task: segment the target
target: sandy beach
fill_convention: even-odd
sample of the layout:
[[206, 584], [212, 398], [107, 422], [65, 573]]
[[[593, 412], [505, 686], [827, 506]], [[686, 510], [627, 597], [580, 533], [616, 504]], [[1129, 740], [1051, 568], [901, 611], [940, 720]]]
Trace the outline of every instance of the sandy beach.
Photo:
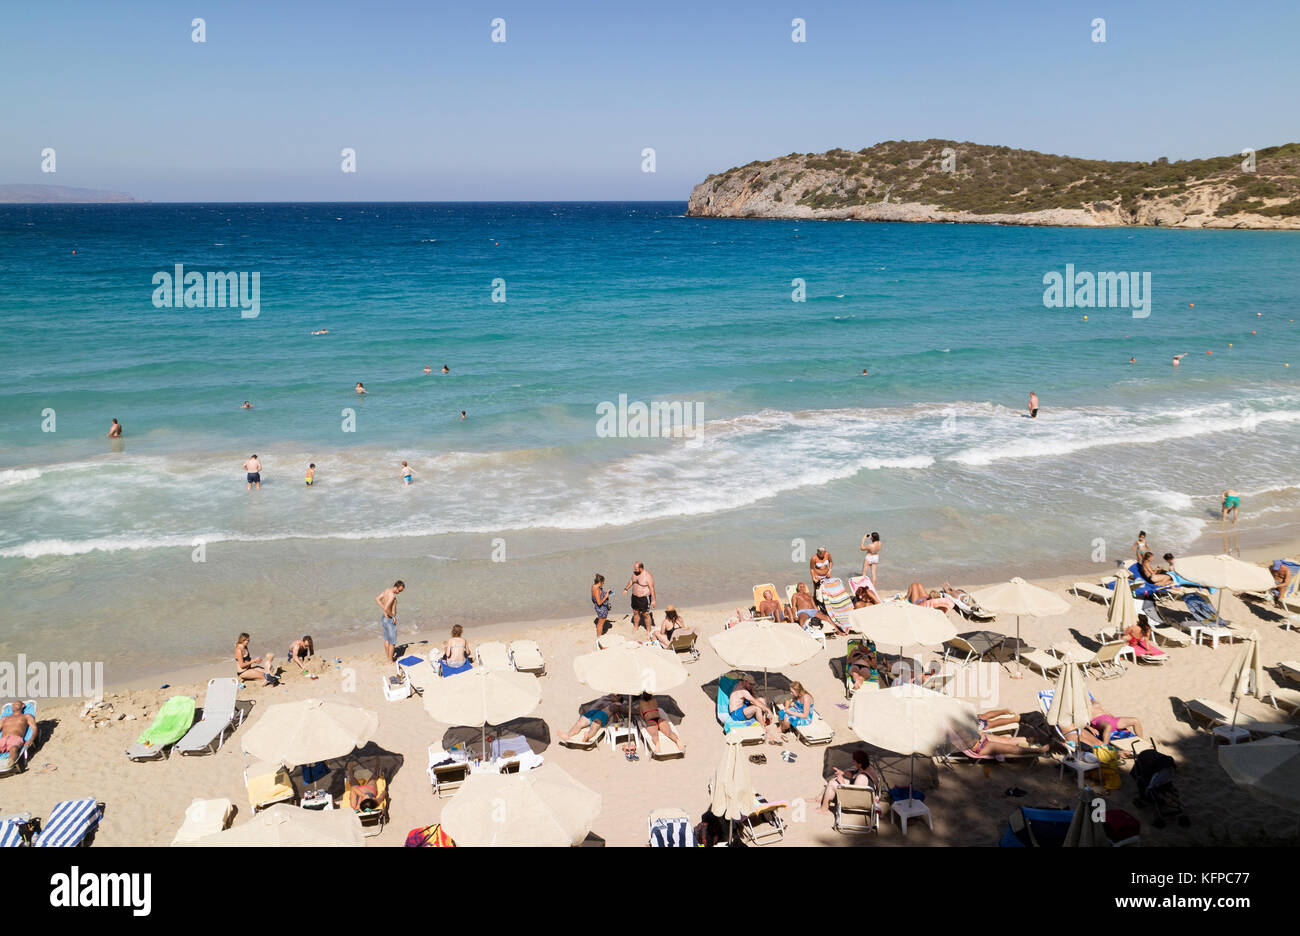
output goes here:
[[[106, 805], [96, 845], [167, 846], [192, 799], [226, 797], [237, 805], [236, 825], [251, 817], [241, 775], [250, 760], [240, 751], [240, 737], [274, 703], [307, 698], [336, 699], [377, 711], [381, 727], [361, 759], [379, 751], [392, 774], [390, 823], [369, 846], [401, 846], [409, 830], [436, 822], [447, 800], [434, 797], [426, 770], [429, 743], [474, 733], [434, 722], [417, 697], [391, 703], [382, 696], [381, 680], [387, 672], [376, 636], [374, 643], [319, 647], [315, 680], [287, 671], [282, 686], [247, 688], [239, 696], [254, 703], [247, 720], [216, 754], [134, 764], [122, 754], [170, 695], [194, 695], [201, 707], [207, 678], [233, 675], [226, 664], [191, 667], [105, 693], [112, 710], [95, 722], [80, 717], [82, 702], [42, 702], [38, 715], [40, 738], [26, 771], [0, 780], [0, 811], [45, 815], [60, 800], [92, 795]], [[604, 801], [588, 843], [624, 846], [646, 845], [646, 816], [657, 807], [680, 807], [698, 819], [709, 803], [706, 787], [724, 748], [711, 694], [718, 676], [729, 670], [707, 643], [737, 607], [750, 604], [746, 586], [740, 584], [723, 603], [681, 609], [687, 622], [701, 634], [699, 660], [688, 665], [689, 679], [660, 700], [687, 746], [684, 760], [630, 762], [606, 744], [588, 752], [563, 748], [555, 737], [574, 722], [579, 706], [599, 695], [576, 679], [572, 659], [595, 648], [590, 617], [474, 629], [469, 641], [526, 637], [538, 640], [547, 661], [540, 706], [530, 718], [515, 724], [539, 753], [600, 793]], [[935, 818], [935, 829], [912, 826], [906, 838], [885, 818], [878, 837], [841, 836], [814, 806], [832, 766], [846, 766], [858, 742], [849, 729], [845, 692], [830, 663], [845, 652], [842, 637], [806, 662], [769, 676], [773, 693], [797, 678], [814, 694], [817, 708], [836, 731], [830, 748], [806, 747], [791, 736], [786, 746], [798, 759], [784, 763], [770, 744], [745, 750], [770, 754], [766, 763], [752, 768], [757, 791], [769, 799], [788, 801], [786, 845], [994, 845], [1009, 813], [1021, 805], [1069, 807], [1076, 789], [1072, 776], [1060, 777], [1056, 762], [940, 765], [917, 757], [917, 781]], [[1204, 697], [1227, 701], [1218, 684], [1236, 653], [1226, 644], [1168, 648], [1172, 659], [1162, 667], [1129, 665], [1122, 678], [1089, 681], [1089, 688], [1113, 713], [1139, 716], [1160, 748], [1179, 763], [1175, 780], [1192, 825], [1155, 829], [1151, 812], [1134, 805], [1135, 785], [1126, 775], [1123, 788], [1108, 795], [1108, 802], [1141, 818], [1144, 845], [1277, 844], [1295, 839], [1294, 822], [1278, 823], [1276, 811], [1235, 787], [1219, 767], [1208, 733], [1189, 724], [1178, 700]], [[1022, 638], [1040, 648], [1065, 640], [1093, 648], [1107, 609], [1066, 591], [1075, 580], [1094, 580], [1108, 570], [1096, 566], [1091, 575], [1073, 575], [1036, 582], [1068, 599], [1069, 614], [1022, 622]], [[1279, 661], [1300, 657], [1300, 632], [1284, 629], [1271, 608], [1228, 595], [1223, 616], [1258, 633], [1268, 686], [1287, 684], [1274, 668]], [[1015, 679], [1003, 665], [989, 707], [1034, 711], [1037, 692], [1052, 685], [1031, 669]], [[906, 782], [908, 759], [883, 753], [878, 760], [889, 783]], [[1256, 698], [1244, 699], [1240, 712], [1266, 721], [1286, 718]], [[1245, 551], [1242, 558], [1258, 562], [1298, 552], [1293, 545]], [[906, 586], [885, 573], [880, 584], [883, 595]], [[1014, 634], [1015, 620], [1002, 617], [988, 629]], [[616, 616], [614, 632], [632, 638], [631, 623]], [[959, 633], [985, 628], [954, 620]], [[428, 643], [407, 644], [407, 652], [426, 652]], [[661, 610], [672, 591], [660, 582]], [[1022, 799], [1005, 795], [1015, 786], [1028, 792]], [[355, 692], [343, 691], [354, 673]]]

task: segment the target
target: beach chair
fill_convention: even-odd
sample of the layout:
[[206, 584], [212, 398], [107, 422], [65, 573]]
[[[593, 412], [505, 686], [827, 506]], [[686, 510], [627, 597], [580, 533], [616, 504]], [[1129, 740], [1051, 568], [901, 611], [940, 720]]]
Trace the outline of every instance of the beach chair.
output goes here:
[[[0, 754], [0, 776], [10, 772], [19, 770], [26, 764], [29, 751], [34, 744], [36, 733], [35, 728], [29, 727], [24, 734], [24, 745], [18, 752], [16, 758], [8, 749]], [[37, 702], [33, 700], [24, 700], [22, 712], [34, 718], [37, 710]], [[12, 703], [7, 703], [0, 710], [0, 718], [10, 717], [15, 714]]]
[[663, 732], [659, 732], [660, 751], [656, 751], [653, 744], [649, 730], [639, 712], [634, 716], [639, 738], [645, 749], [654, 760], [665, 760], [677, 757], [684, 757], [685, 753], [683, 749]]
[[513, 669], [508, 648], [504, 643], [497, 641], [479, 643], [476, 653], [478, 664], [485, 669], [495, 671], [508, 671]]
[[981, 662], [987, 657], [995, 656], [1001, 646], [991, 645], [983, 650], [978, 650], [967, 638], [960, 636], [955, 636], [943, 644], [944, 650], [943, 660], [945, 664], [951, 659], [957, 667], [963, 667], [972, 663]]
[[785, 824], [778, 811], [788, 806], [787, 802], [768, 802], [763, 796], [755, 796], [757, 807], [754, 812], [747, 815], [742, 819], [741, 834], [742, 840], [754, 846], [763, 846], [782, 841], [785, 833]]
[[296, 803], [297, 795], [289, 770], [282, 765], [257, 763], [250, 766], [242, 773], [251, 808], [253, 813], [278, 803]]
[[849, 615], [853, 609], [852, 596], [843, 581], [838, 578], [832, 577], [823, 579], [818, 590], [818, 595], [825, 610], [835, 623], [837, 629], [846, 632], [850, 631]]
[[684, 656], [683, 663], [693, 663], [699, 659], [700, 653], [695, 648], [699, 635], [694, 631], [687, 631], [675, 633], [667, 649], [680, 656]]
[[85, 844], [87, 838], [97, 826], [102, 817], [102, 809], [94, 798], [58, 802], [46, 819], [41, 832], [35, 836], [33, 847], [77, 847]]
[[181, 755], [209, 754], [218, 751], [224, 742], [227, 731], [233, 733], [242, 723], [247, 710], [237, 706], [237, 694], [241, 684], [236, 677], [209, 679], [202, 716], [177, 743], [175, 748]]
[[766, 590], [771, 590], [774, 599], [779, 600], [780, 593], [774, 584], [770, 583], [766, 583], [753, 586], [752, 592], [753, 602], [752, 606], [756, 616], [763, 616], [759, 611], [759, 606], [763, 600], [763, 595]]
[[1265, 695], [1262, 701], [1268, 702], [1277, 710], [1284, 710], [1290, 714], [1294, 714], [1300, 707], [1300, 691], [1287, 688], [1271, 688]]
[[436, 668], [425, 658], [412, 654], [397, 661], [397, 666], [400, 673], [406, 677], [409, 686], [417, 694], [422, 695], [425, 689], [439, 677]]
[[[381, 834], [388, 817], [389, 801], [387, 782], [381, 771], [375, 777], [376, 803], [373, 807], [358, 808], [354, 810], [363, 826], [363, 836], [370, 837]], [[351, 770], [344, 769], [344, 803], [351, 809]], [[360, 766], [353, 762], [349, 766]]]
[[[857, 637], [847, 639], [844, 660], [844, 671], [843, 676], [846, 698], [852, 698], [854, 693], [853, 682], [850, 670], [850, 661], [855, 651], [860, 647], [864, 647], [874, 653], [876, 649], [874, 643], [867, 638]], [[877, 669], [871, 671], [870, 676], [864, 681], [863, 687], [874, 684], [874, 688], [882, 688], [885, 684], [885, 676]]]
[[444, 751], [441, 745], [436, 742], [429, 746], [428, 772], [435, 797], [442, 798], [452, 795], [468, 778], [470, 771], [468, 757], [463, 751], [455, 750], [451, 752]]
[[0, 848], [15, 847], [21, 847], [29, 844], [34, 833], [34, 826], [31, 816], [28, 812], [0, 817]]
[[1253, 736], [1281, 735], [1296, 728], [1294, 724], [1283, 722], [1265, 722], [1239, 712], [1234, 716], [1232, 707], [1227, 705], [1203, 698], [1181, 701], [1191, 724], [1210, 729], [1232, 725], [1246, 730]]
[[725, 735], [736, 734], [743, 744], [762, 744], [766, 735], [763, 726], [754, 720], [738, 721], [731, 717], [729, 705], [730, 695], [734, 691], [737, 681], [734, 677], [723, 675], [719, 680], [716, 696], [716, 716], [723, 729]]
[[195, 798], [187, 807], [184, 821], [171, 842], [173, 846], [188, 844], [209, 835], [215, 834], [228, 828], [234, 815], [234, 807], [231, 801], [225, 798], [205, 800]]
[[[1112, 746], [1122, 750], [1132, 752], [1142, 739], [1126, 728], [1112, 732], [1111, 739]], [[1048, 715], [1054, 698], [1054, 688], [1038, 691], [1037, 696], [1040, 708], [1044, 716]], [[1076, 749], [1078, 742], [1077, 736], [1072, 737], [1066, 733], [1058, 726], [1052, 726], [1059, 741], [1072, 752]], [[1089, 701], [1095, 701], [1094, 697], [1089, 692]]]
[[857, 834], [878, 833], [881, 809], [876, 792], [871, 786], [842, 785], [836, 790], [833, 829], [844, 834]]
[[546, 665], [539, 645], [534, 640], [515, 640], [509, 646], [510, 659], [517, 671], [541, 676], [545, 675]]
[[155, 760], [166, 757], [171, 747], [183, 738], [193, 726], [196, 699], [186, 696], [175, 696], [168, 699], [160, 709], [151, 726], [140, 735], [135, 744], [125, 751], [126, 756], [133, 761]]
[[1127, 672], [1121, 660], [1124, 656], [1133, 657], [1133, 650], [1123, 641], [1115, 641], [1102, 645], [1091, 657], [1078, 659], [1086, 675], [1090, 675], [1100, 679], [1118, 678]]
[[[819, 640], [821, 647], [825, 649], [827, 637], [838, 636], [838, 631], [829, 623], [819, 618], [799, 615], [795, 612], [793, 622], [802, 628], [805, 632]], [[793, 608], [793, 597], [797, 590], [797, 585], [786, 586], [785, 595], [786, 606]]]
[[648, 840], [650, 847], [694, 847], [694, 831], [688, 814], [683, 810], [675, 808], [663, 808], [651, 812], [648, 819]]
[[1097, 601], [1105, 605], [1109, 605], [1113, 598], [1113, 589], [1103, 585], [1081, 582], [1076, 582], [1071, 586], [1071, 590], [1075, 595]]
[[1040, 674], [1046, 681], [1066, 664], [1066, 660], [1054, 654], [1042, 650], [1034, 649], [1019, 654], [1019, 659], [1022, 664], [1027, 664], [1039, 670]]
[[499, 773], [518, 773], [540, 767], [544, 762], [544, 757], [534, 752], [525, 737], [518, 733], [497, 734], [490, 742], [489, 749], [493, 768]]

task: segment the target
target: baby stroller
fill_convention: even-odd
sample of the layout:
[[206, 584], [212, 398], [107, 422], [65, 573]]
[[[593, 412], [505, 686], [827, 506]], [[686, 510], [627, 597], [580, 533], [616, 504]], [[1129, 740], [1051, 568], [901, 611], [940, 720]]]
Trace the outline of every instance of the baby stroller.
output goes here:
[[1151, 748], [1137, 753], [1130, 772], [1138, 787], [1138, 796], [1135, 802], [1141, 806], [1153, 807], [1158, 815], [1153, 824], [1157, 828], [1163, 828], [1169, 818], [1176, 818], [1180, 827], [1188, 827], [1191, 819], [1184, 812], [1180, 797], [1172, 778], [1177, 765], [1171, 757], [1156, 750], [1154, 740]]

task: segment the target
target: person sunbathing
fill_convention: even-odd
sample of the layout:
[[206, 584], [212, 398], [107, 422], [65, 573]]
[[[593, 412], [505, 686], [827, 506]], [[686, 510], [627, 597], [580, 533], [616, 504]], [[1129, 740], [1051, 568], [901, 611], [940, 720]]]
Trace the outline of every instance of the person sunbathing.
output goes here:
[[851, 682], [853, 691], [858, 691], [866, 681], [879, 682], [879, 665], [874, 644], [869, 641], [855, 645], [849, 654], [847, 671]]
[[[32, 715], [25, 713], [23, 701], [15, 699], [11, 707], [13, 714], [0, 720], [0, 752], [8, 755], [10, 765], [15, 764], [22, 751], [30, 747], [36, 736], [37, 723]], [[33, 732], [32, 739], [28, 740], [25, 735], [30, 728]]]
[[655, 753], [660, 753], [660, 736], [661, 732], [671, 740], [684, 752], [685, 746], [673, 729], [672, 723], [661, 715], [656, 698], [649, 691], [644, 691], [636, 702], [638, 710], [650, 736], [651, 745]]
[[994, 737], [981, 728], [979, 741], [964, 752], [972, 757], [982, 758], [1019, 755], [1029, 753], [1043, 755], [1050, 753], [1050, 744], [1033, 744], [1025, 737]]
[[770, 617], [774, 621], [781, 622], [785, 620], [784, 608], [777, 599], [772, 589], [764, 589], [763, 597], [756, 609], [760, 616]]
[[1135, 655], [1139, 657], [1160, 657], [1166, 655], [1164, 651], [1157, 647], [1152, 637], [1150, 625], [1139, 622], [1135, 622], [1124, 631], [1124, 635], [1129, 647], [1133, 648]]
[[375, 767], [373, 771], [350, 762], [348, 766], [349, 788], [349, 807], [355, 811], [372, 810], [379, 807], [379, 762], [376, 756]]
[[602, 699], [594, 706], [581, 715], [568, 732], [560, 732], [558, 736], [560, 740], [567, 741], [573, 738], [579, 731], [583, 731], [582, 742], [589, 742], [609, 725], [611, 718], [622, 718], [626, 713], [626, 707], [617, 701]]
[[909, 587], [907, 598], [911, 604], [933, 608], [946, 612], [952, 610], [955, 606], [954, 600], [937, 589], [927, 589], [919, 582], [914, 581]]
[[1143, 554], [1140, 566], [1140, 570], [1144, 578], [1154, 586], [1170, 586], [1174, 584], [1173, 578], [1168, 574], [1154, 568], [1152, 552], [1148, 551]]
[[792, 618], [795, 623], [806, 626], [812, 619], [830, 623], [834, 626], [834, 620], [817, 607], [806, 583], [801, 582], [797, 586], [791, 600], [791, 605], [793, 613]]
[[1138, 718], [1126, 716], [1115, 716], [1108, 712], [1097, 700], [1093, 699], [1091, 709], [1092, 718], [1088, 724], [1095, 732], [1101, 744], [1109, 744], [1112, 734], [1119, 730], [1129, 730], [1139, 737], [1144, 737], [1143, 726]]
[[773, 716], [765, 701], [752, 695], [756, 686], [752, 676], [745, 675], [735, 686], [729, 698], [728, 706], [730, 715], [733, 720], [740, 722], [755, 720], [765, 727], [773, 723]]
[[847, 771], [837, 768], [833, 770], [834, 776], [827, 782], [819, 804], [815, 811], [824, 813], [829, 811], [830, 804], [835, 797], [836, 791], [842, 786], [867, 787], [880, 791], [884, 786], [877, 771], [870, 763], [869, 754], [864, 750], [858, 749], [853, 754], [854, 767]]
[[992, 729], [1020, 723], [1020, 715], [1008, 709], [1003, 708], [977, 713], [980, 730]]
[[857, 588], [853, 598], [853, 606], [855, 609], [880, 604], [880, 599], [868, 586], [864, 585]]
[[451, 636], [445, 644], [441, 661], [441, 674], [444, 676], [456, 674], [473, 669], [470, 660], [470, 648], [467, 642], [463, 637], [463, 627], [458, 624], [452, 627]]
[[782, 732], [788, 732], [797, 727], [802, 727], [810, 724], [814, 715], [812, 694], [798, 681], [792, 681], [790, 685], [791, 699], [777, 706], [777, 713], [779, 717], [779, 726]]

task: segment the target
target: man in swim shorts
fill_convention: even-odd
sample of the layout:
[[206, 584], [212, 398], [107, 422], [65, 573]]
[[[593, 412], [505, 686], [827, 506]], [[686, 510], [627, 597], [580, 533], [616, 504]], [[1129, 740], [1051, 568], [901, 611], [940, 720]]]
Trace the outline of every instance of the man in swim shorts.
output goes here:
[[310, 463], [305, 475], [305, 482], [306, 486], [312, 486], [314, 483], [314, 479], [315, 463]]
[[117, 419], [113, 417], [111, 426], [107, 436], [110, 438], [120, 438], [122, 434], [122, 427]]
[[33, 731], [33, 742], [35, 738], [36, 722], [34, 716], [24, 713], [22, 700], [14, 700], [11, 707], [13, 714], [0, 720], [0, 752], [7, 753], [10, 765], [17, 764], [16, 760], [24, 749], [29, 748], [31, 743], [24, 738], [29, 728]]
[[1030, 418], [1036, 418], [1039, 408], [1039, 401], [1035, 392], [1031, 391], [1029, 395], [1028, 408]]
[[608, 727], [611, 717], [620, 718], [625, 714], [627, 708], [620, 703], [609, 700], [601, 700], [598, 704], [581, 715], [568, 732], [561, 732], [557, 734], [561, 741], [567, 741], [574, 737], [579, 731], [584, 729], [582, 742], [590, 742], [604, 728]]
[[1221, 517], [1221, 521], [1226, 522], [1230, 512], [1232, 515], [1232, 520], [1235, 527], [1237, 521], [1240, 498], [1239, 494], [1234, 490], [1229, 489], [1223, 492], [1223, 497]]
[[405, 586], [403, 581], [397, 580], [394, 585], [377, 596], [376, 600], [382, 610], [381, 627], [387, 660], [391, 663], [395, 662], [395, 647], [397, 642], [396, 597], [404, 591]]
[[1278, 607], [1284, 607], [1282, 597], [1285, 593], [1291, 578], [1291, 569], [1283, 559], [1277, 559], [1270, 566], [1270, 571], [1277, 587], [1272, 592], [1275, 603]]
[[657, 604], [654, 577], [645, 568], [641, 561], [634, 563], [632, 576], [622, 592], [626, 594], [631, 590], [631, 601], [634, 629], [644, 626], [648, 634], [652, 631], [654, 623], [652, 609]]
[[255, 484], [260, 491], [261, 478], [260, 480], [261, 463], [257, 456], [254, 452], [244, 463], [243, 467], [246, 472], [247, 487], [246, 490], [251, 491]]

